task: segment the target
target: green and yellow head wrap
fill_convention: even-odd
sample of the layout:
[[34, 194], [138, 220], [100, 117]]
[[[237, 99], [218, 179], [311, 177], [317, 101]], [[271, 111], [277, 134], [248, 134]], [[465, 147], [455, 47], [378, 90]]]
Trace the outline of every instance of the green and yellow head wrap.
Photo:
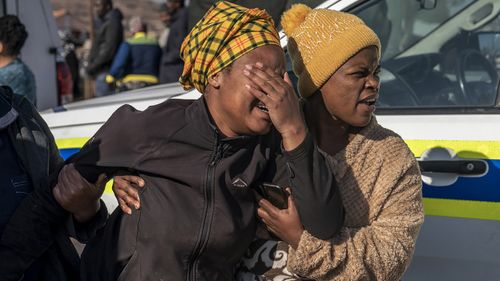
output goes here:
[[199, 92], [203, 93], [208, 82], [208, 78], [222, 70], [243, 55], [258, 47], [266, 45], [280, 45], [279, 35], [270, 16], [262, 9], [248, 9], [226, 1], [220, 1], [212, 6], [184, 40], [181, 49], [181, 56], [184, 61], [184, 69], [179, 81], [186, 91], [195, 87]]

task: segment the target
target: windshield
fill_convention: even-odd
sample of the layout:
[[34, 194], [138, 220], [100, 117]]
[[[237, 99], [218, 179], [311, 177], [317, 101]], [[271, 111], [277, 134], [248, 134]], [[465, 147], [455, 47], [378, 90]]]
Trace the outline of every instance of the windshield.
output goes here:
[[436, 0], [435, 7], [423, 7], [423, 3], [433, 1], [415, 0], [400, 0], [396, 1], [386, 0], [378, 0], [376, 1], [369, 1], [369, 6], [364, 5], [353, 10], [352, 12], [364, 20], [366, 24], [372, 28], [379, 35], [382, 45], [382, 61], [392, 58], [409, 48], [461, 11], [475, 1], [473, 0]]

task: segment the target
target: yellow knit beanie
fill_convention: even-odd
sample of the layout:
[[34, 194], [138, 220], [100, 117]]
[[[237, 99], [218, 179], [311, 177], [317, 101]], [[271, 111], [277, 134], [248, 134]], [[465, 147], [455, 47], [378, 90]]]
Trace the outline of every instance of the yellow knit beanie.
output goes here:
[[365, 47], [374, 46], [378, 47], [378, 58], [380, 59], [381, 46], [378, 36], [361, 19], [354, 15], [338, 11], [323, 9], [312, 9], [302, 4], [296, 4], [283, 14], [281, 21], [284, 31], [288, 38], [288, 52], [292, 59], [293, 71], [299, 77], [298, 86], [300, 96], [307, 97], [314, 93], [349, 59]]

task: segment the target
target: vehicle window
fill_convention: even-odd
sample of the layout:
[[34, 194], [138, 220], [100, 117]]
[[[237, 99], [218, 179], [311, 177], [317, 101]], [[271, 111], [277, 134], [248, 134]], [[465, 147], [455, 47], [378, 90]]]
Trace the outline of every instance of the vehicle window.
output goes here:
[[478, 35], [478, 44], [479, 50], [490, 62], [496, 69], [498, 74], [500, 75], [500, 14], [493, 21], [485, 26], [479, 30]]
[[6, 12], [5, 6], [5, 2], [4, 0], [0, 0], [0, 16], [4, 16], [6, 14], [5, 10]]
[[407, 49], [426, 36], [475, 1], [473, 0], [436, 0], [436, 7], [424, 9], [421, 6], [422, 1], [417, 0], [409, 1], [384, 0], [378, 1], [371, 1], [365, 6], [352, 12], [357, 15], [365, 21], [379, 36], [382, 42], [384, 59], [390, 59]]
[[[382, 83], [378, 108], [422, 108], [445, 107], [455, 108], [474, 107], [493, 107], [496, 101], [500, 63], [500, 19], [487, 11], [494, 11], [493, 5], [487, 1], [475, 0], [438, 0], [434, 1], [418, 0], [410, 1], [390, 0], [368, 1], [367, 3], [350, 11], [362, 18], [379, 35], [382, 45], [382, 70], [380, 75]], [[476, 20], [466, 29], [457, 28], [458, 24], [468, 24], [475, 16]], [[475, 28], [474, 24], [484, 19], [488, 22]], [[486, 3], [481, 14], [476, 13], [481, 6], [482, 2]]]

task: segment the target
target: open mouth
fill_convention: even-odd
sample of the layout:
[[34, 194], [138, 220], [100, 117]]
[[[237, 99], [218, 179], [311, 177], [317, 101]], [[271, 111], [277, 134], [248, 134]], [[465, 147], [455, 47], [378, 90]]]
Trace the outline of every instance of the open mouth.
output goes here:
[[375, 98], [369, 98], [371, 99], [366, 99], [359, 102], [360, 103], [367, 104], [365, 105], [371, 106], [376, 104], [377, 99]]
[[257, 108], [263, 112], [264, 112], [268, 114], [269, 112], [267, 107], [261, 102], [260, 102], [256, 105], [257, 107]]

